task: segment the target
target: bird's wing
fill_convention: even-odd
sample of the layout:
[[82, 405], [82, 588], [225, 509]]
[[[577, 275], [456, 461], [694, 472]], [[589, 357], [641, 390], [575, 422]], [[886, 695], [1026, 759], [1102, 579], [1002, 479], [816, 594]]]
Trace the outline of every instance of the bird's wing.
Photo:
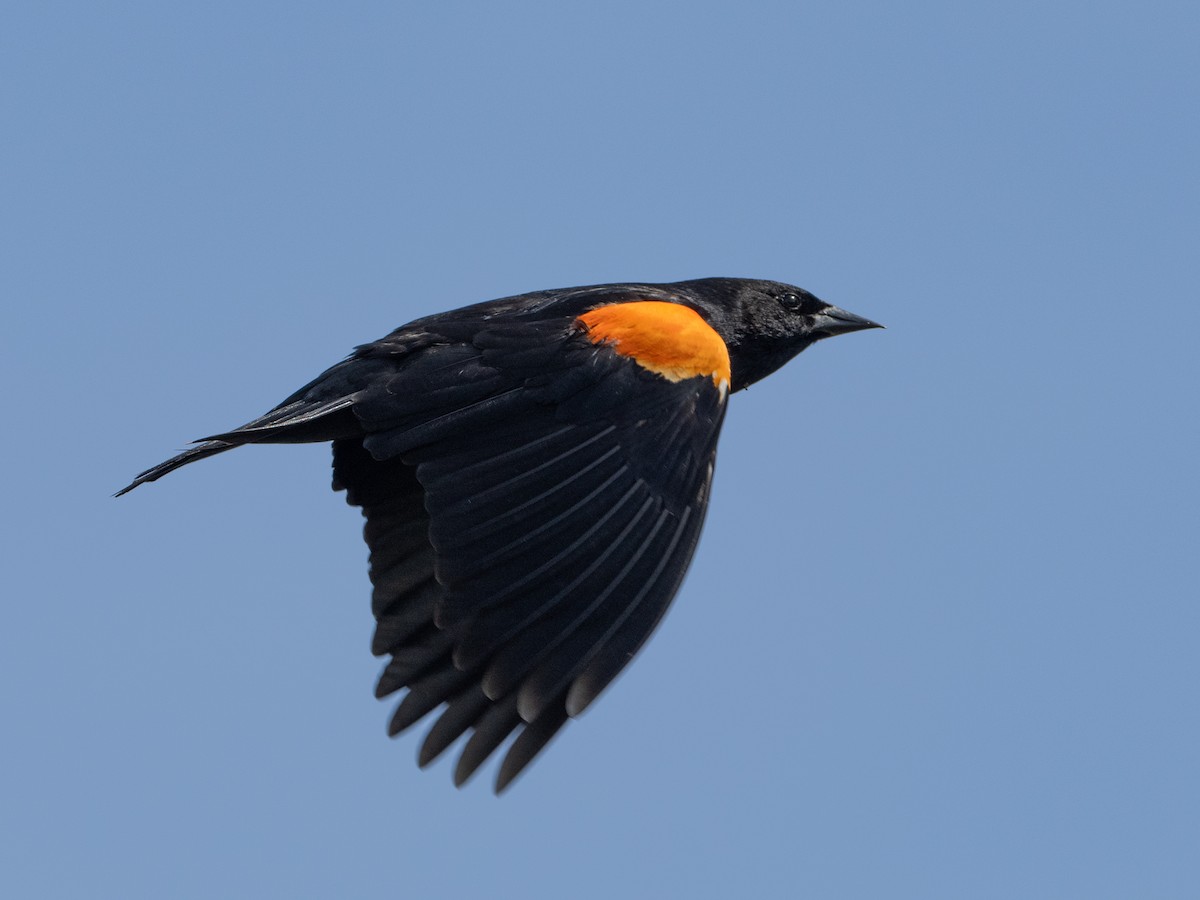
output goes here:
[[[392, 656], [376, 690], [380, 697], [407, 686], [389, 729], [398, 733], [442, 703], [448, 703], [421, 749], [423, 765], [473, 726], [454, 777], [461, 784], [518, 726], [525, 726], [502, 763], [496, 789], [506, 787], [566, 721], [583, 710], [623, 668], [652, 631], [677, 591], [696, 545], [706, 508], [727, 387], [704, 359], [695, 363], [695, 341], [654, 332], [654, 346], [637, 343], [638, 311], [586, 321], [487, 322], [405, 359], [392, 376], [364, 390], [354, 407], [368, 437], [335, 442], [335, 486], [347, 488], [349, 501], [364, 508], [378, 626], [373, 650]], [[702, 340], [721, 340], [694, 313], [675, 306], [668, 316], [690, 315], [700, 323]]]

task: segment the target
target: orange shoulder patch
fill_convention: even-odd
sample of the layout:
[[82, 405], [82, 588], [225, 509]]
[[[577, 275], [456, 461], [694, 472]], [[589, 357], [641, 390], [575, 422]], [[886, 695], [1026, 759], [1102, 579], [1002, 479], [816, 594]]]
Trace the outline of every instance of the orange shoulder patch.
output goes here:
[[728, 390], [731, 380], [731, 368], [728, 350], [722, 338], [698, 313], [686, 306], [662, 301], [636, 301], [599, 307], [580, 316], [577, 320], [586, 328], [588, 337], [594, 343], [609, 343], [618, 354], [632, 359], [640, 365], [672, 381], [707, 375], [723, 393]]

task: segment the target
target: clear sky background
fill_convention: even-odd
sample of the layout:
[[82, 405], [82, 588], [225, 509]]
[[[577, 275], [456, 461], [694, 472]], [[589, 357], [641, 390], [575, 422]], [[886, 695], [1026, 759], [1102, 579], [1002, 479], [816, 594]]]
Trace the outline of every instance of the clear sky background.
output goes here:
[[[1194, 3], [47, 3], [10, 4], [0, 23], [0, 273], [4, 348], [4, 623], [0, 631], [0, 893], [9, 898], [440, 897], [1195, 898], [1200, 890], [1200, 577], [1197, 261], [1200, 257], [1200, 8]], [[457, 792], [447, 763], [416, 770], [417, 734], [386, 739], [387, 706], [374, 701], [368, 581], [358, 513], [330, 491], [327, 447], [250, 448], [197, 465], [118, 501], [110, 493], [190, 440], [256, 416], [353, 348], [418, 315], [524, 290], [617, 280], [670, 280], [719, 274], [784, 279], [889, 327], [823, 343], [731, 403], [701, 552], [665, 625], [622, 679], [500, 800], [490, 794], [493, 767]]]

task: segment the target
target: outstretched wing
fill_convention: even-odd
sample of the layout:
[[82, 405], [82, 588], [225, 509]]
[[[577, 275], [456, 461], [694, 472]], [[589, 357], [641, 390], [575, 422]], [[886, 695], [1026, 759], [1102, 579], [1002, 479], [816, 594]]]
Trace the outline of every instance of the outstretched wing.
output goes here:
[[373, 650], [392, 657], [376, 687], [379, 697], [407, 687], [389, 728], [395, 734], [446, 703], [422, 748], [419, 762], [426, 765], [468, 729], [473, 729], [454, 774], [460, 784], [516, 729], [522, 728], [501, 766], [496, 790], [504, 789], [572, 715], [580, 713], [624, 667], [653, 630], [679, 587], [697, 542], [707, 503], [728, 383], [728, 363], [720, 339], [691, 309], [648, 301], [602, 308], [572, 321], [462, 323], [452, 342], [424, 348], [360, 395], [354, 409], [368, 436], [334, 442], [335, 481], [365, 513], [377, 627]]

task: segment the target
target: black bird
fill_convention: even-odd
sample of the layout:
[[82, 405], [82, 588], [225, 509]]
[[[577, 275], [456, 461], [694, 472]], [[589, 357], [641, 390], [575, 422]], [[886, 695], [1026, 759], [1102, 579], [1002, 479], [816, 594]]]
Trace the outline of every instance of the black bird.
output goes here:
[[389, 724], [394, 736], [444, 704], [419, 753], [424, 767], [470, 728], [453, 779], [461, 785], [514, 730], [521, 729], [500, 766], [495, 789], [501, 792], [567, 721], [582, 712], [628, 663], [659, 622], [682, 582], [703, 523], [727, 396], [767, 376], [817, 340], [879, 325], [826, 303], [803, 289], [771, 281], [712, 278], [665, 284], [613, 284], [531, 292], [421, 318], [361, 347], [257, 420], [215, 436], [139, 475], [121, 494], [194, 461], [246, 444], [333, 441], [333, 486], [364, 511], [376, 623], [372, 651], [390, 657], [375, 690], [379, 698], [407, 688]]

